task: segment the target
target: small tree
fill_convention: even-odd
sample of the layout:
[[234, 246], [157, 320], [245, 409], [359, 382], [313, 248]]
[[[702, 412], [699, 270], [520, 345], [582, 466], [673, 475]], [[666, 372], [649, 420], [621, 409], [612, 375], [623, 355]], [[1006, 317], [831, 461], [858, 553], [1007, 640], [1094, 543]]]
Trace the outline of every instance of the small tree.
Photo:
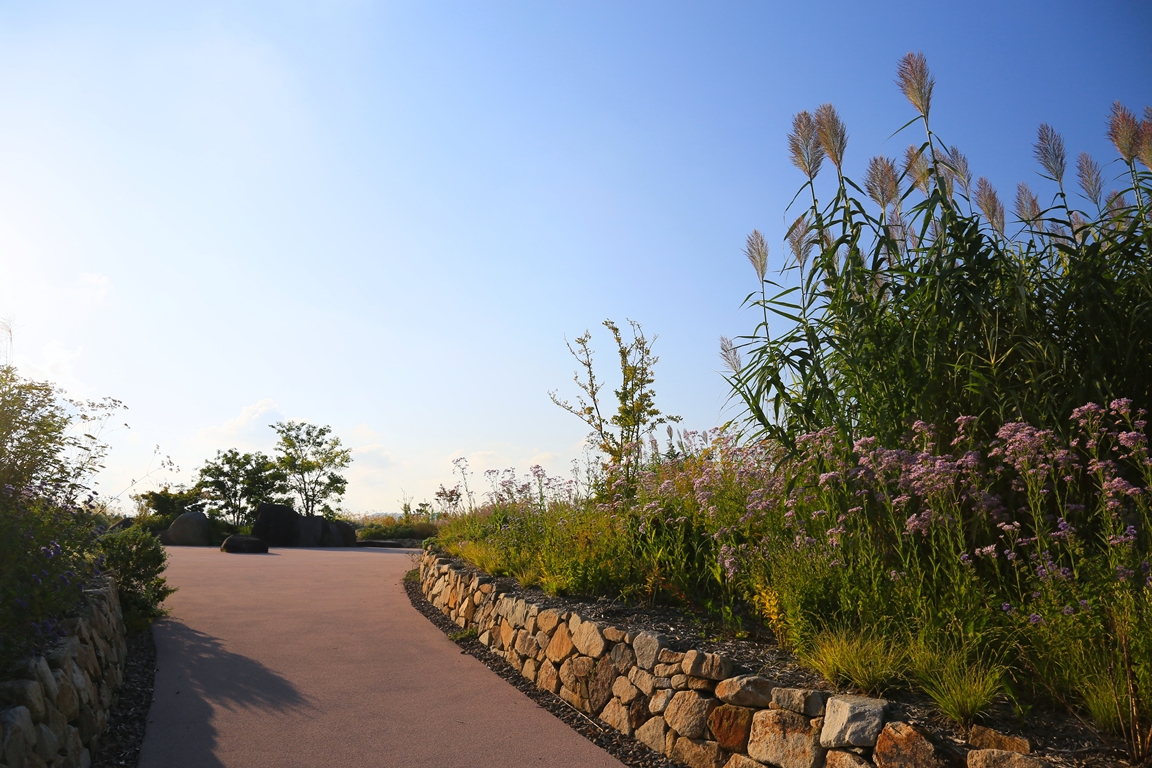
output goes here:
[[604, 417], [599, 397], [603, 384], [596, 379], [593, 364], [594, 351], [590, 348], [591, 334], [587, 331], [575, 340], [575, 347], [568, 343], [568, 349], [583, 368], [584, 379], [578, 371], [573, 378], [583, 395], [578, 395], [575, 405], [561, 399], [555, 391], [549, 393], [552, 402], [581, 419], [592, 428], [591, 438], [610, 464], [620, 468], [626, 481], [632, 479], [642, 456], [643, 442], [659, 425], [679, 422], [681, 417], [662, 414], [655, 405], [654, 378], [653, 368], [659, 359], [651, 353], [655, 337], [650, 341], [645, 336], [639, 323], [629, 320], [633, 335], [633, 341], [626, 343], [618, 326], [610, 319], [602, 323], [612, 334], [617, 347], [621, 373], [621, 386], [614, 391], [617, 401], [616, 413], [609, 418]]
[[215, 459], [207, 462], [201, 469], [197, 487], [204, 491], [212, 511], [227, 518], [236, 526], [251, 522], [255, 511], [261, 502], [272, 500], [288, 491], [287, 478], [283, 470], [271, 459], [261, 452], [242, 454], [234, 448], [227, 451], [218, 451]]
[[3, 364], [0, 368], [0, 488], [7, 484], [19, 489], [34, 484], [40, 484], [64, 500], [73, 500], [86, 490], [91, 479], [102, 467], [109, 446], [100, 438], [105, 426], [114, 413], [125, 407], [111, 397], [100, 401], [81, 401], [68, 399], [62, 390], [50, 383], [33, 381], [20, 377], [13, 366]]
[[338, 437], [331, 436], [331, 427], [313, 425], [305, 422], [289, 421], [271, 425], [278, 435], [276, 465], [285, 475], [288, 486], [299, 499], [301, 513], [313, 517], [318, 509], [332, 511], [325, 501], [342, 497], [348, 482], [339, 472], [349, 466], [352, 460], [350, 449], [343, 448]]

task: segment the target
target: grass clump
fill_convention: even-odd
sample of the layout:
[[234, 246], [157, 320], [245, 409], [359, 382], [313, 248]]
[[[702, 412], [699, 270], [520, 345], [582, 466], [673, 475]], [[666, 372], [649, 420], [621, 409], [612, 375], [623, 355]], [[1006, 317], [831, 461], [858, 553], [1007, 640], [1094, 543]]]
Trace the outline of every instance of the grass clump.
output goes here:
[[449, 639], [455, 642], [460, 643], [476, 639], [478, 636], [478, 631], [474, 626], [460, 631], [453, 632], [448, 635]]
[[815, 636], [808, 645], [799, 651], [799, 657], [804, 664], [819, 672], [831, 682], [853, 688], [863, 693], [882, 694], [903, 676], [906, 664], [906, 656], [900, 645], [878, 635], [865, 635], [848, 630], [827, 630]]
[[982, 714], [990, 709], [1003, 692], [1003, 678], [1007, 671], [1004, 666], [962, 651], [928, 646], [922, 642], [912, 643], [909, 655], [909, 674], [916, 687], [929, 696], [946, 717], [966, 727]]

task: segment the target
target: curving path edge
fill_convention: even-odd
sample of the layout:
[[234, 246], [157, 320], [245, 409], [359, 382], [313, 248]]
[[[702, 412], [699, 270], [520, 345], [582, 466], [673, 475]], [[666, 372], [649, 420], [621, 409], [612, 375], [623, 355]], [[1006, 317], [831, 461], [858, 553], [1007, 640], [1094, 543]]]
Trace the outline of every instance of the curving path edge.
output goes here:
[[168, 580], [180, 590], [168, 599], [171, 616], [153, 625], [158, 657], [155, 690], [140, 758], [140, 768], [315, 768], [343, 766], [466, 768], [515, 765], [584, 768], [622, 768], [622, 763], [580, 736], [468, 655], [412, 608], [400, 580], [415, 565], [409, 551], [374, 549], [274, 549], [267, 555], [231, 555], [214, 549], [169, 547]]

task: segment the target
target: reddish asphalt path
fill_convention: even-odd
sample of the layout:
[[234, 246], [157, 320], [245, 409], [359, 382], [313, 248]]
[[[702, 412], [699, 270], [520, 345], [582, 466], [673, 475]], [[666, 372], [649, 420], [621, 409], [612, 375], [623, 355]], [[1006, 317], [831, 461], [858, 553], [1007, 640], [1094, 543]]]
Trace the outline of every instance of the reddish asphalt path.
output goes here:
[[172, 614], [154, 625], [159, 665], [140, 763], [141, 768], [279, 768], [364, 767], [479, 768], [489, 766], [543, 766], [593, 768], [623, 768], [621, 763], [568, 728], [460, 649], [412, 608], [399, 580], [414, 564], [409, 553], [392, 549], [275, 549], [267, 555], [228, 555], [215, 549], [169, 547], [168, 580], [180, 590], [167, 600]]

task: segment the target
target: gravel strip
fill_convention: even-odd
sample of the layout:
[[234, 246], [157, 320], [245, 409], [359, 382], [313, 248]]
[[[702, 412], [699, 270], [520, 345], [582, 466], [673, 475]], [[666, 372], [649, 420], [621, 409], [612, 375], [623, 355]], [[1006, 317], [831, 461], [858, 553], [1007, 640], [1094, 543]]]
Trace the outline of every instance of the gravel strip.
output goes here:
[[[685, 768], [681, 764], [654, 752], [635, 739], [627, 736], [577, 710], [554, 694], [539, 689], [516, 671], [502, 658], [473, 638], [453, 641], [466, 653], [474, 657], [510, 684], [590, 741], [603, 749], [624, 764], [633, 768]], [[460, 628], [424, 598], [418, 581], [406, 579], [404, 585], [413, 607], [448, 636], [462, 632]]]
[[152, 700], [156, 665], [156, 650], [151, 629], [127, 634], [127, 658], [123, 684], [120, 689], [117, 702], [111, 711], [107, 729], [100, 738], [100, 744], [92, 763], [93, 768], [129, 767], [136, 768], [145, 732], [148, 714]]

